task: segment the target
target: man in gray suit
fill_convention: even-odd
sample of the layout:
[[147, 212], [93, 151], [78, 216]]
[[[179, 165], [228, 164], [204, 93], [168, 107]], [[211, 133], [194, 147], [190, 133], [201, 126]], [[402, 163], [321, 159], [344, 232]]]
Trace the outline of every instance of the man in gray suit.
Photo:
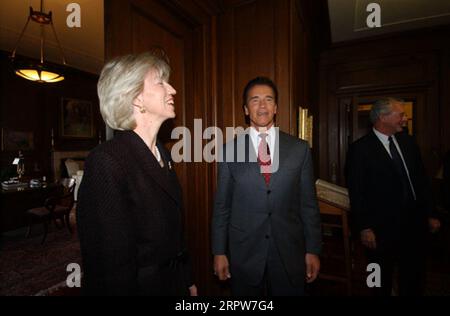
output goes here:
[[245, 114], [249, 117], [250, 127], [247, 132], [224, 146], [223, 161], [219, 163], [218, 183], [212, 225], [212, 249], [214, 256], [214, 271], [220, 280], [231, 278], [232, 295], [250, 296], [269, 295], [304, 295], [304, 285], [315, 280], [320, 268], [319, 256], [321, 245], [320, 217], [315, 194], [312, 162], [308, 143], [279, 131], [274, 126], [274, 119], [277, 109], [278, 92], [274, 83], [269, 78], [257, 77], [249, 82], [244, 90], [243, 97]]

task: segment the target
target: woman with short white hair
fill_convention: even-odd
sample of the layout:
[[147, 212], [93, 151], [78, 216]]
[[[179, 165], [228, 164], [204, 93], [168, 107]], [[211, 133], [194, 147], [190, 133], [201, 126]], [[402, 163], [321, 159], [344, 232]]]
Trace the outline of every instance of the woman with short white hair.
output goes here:
[[77, 221], [83, 265], [82, 293], [89, 295], [196, 295], [197, 290], [191, 278], [190, 263], [183, 236], [182, 199], [181, 188], [173, 169], [170, 154], [157, 139], [158, 132], [163, 122], [175, 117], [174, 96], [177, 91], [168, 83], [170, 68], [164, 60], [151, 53], [144, 53], [139, 55], [127, 55], [113, 59], [104, 66], [98, 84], [98, 91], [101, 113], [106, 124], [116, 131], [113, 139], [98, 146], [91, 152], [86, 160], [83, 180], [80, 186], [77, 210]]

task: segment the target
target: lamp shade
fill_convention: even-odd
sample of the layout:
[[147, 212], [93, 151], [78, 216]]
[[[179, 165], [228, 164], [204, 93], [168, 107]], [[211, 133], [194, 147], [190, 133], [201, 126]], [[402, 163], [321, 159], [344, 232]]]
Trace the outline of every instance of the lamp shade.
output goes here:
[[45, 83], [53, 83], [58, 82], [64, 80], [64, 76], [62, 71], [56, 67], [52, 67], [47, 64], [42, 64], [42, 63], [27, 61], [29, 62], [21, 62], [17, 60], [13, 60], [13, 66], [15, 74], [25, 79], [36, 82]]
[[28, 80], [45, 83], [51, 83], [58, 82], [64, 80], [64, 76], [60, 74], [55, 73], [46, 71], [42, 71], [37, 69], [20, 69], [15, 71], [15, 73], [19, 76], [24, 78]]
[[[29, 16], [13, 50], [11, 56], [11, 60], [15, 74], [25, 79], [36, 82], [45, 83], [52, 83], [64, 80], [64, 77], [60, 71], [56, 70], [57, 68], [52, 66], [47, 63], [44, 63], [44, 43], [45, 39], [44, 34], [44, 28], [46, 25], [50, 25], [62, 56], [63, 65], [66, 65], [65, 58], [54, 27], [52, 18], [52, 14], [51, 10], [48, 14], [43, 12], [43, 0], [41, 0], [40, 11], [35, 11], [31, 6], [29, 9]], [[25, 32], [30, 21], [38, 23], [41, 27], [40, 46], [40, 63], [30, 61], [25, 63], [16, 60], [16, 50]]]

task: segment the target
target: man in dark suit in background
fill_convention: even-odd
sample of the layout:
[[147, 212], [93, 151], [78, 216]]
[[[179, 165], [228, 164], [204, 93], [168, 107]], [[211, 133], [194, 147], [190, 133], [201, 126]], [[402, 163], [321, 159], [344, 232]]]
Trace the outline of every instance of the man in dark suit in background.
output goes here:
[[214, 270], [221, 281], [231, 277], [232, 295], [259, 296], [266, 292], [270, 295], [287, 295], [291, 296], [304, 295], [304, 281], [311, 282], [316, 278], [320, 267], [319, 255], [321, 246], [320, 217], [315, 194], [312, 160], [308, 143], [279, 131], [274, 126], [274, 119], [277, 109], [277, 88], [270, 79], [259, 77], [250, 81], [244, 90], [243, 98], [245, 114], [249, 117], [251, 126], [247, 132], [224, 146], [224, 161], [219, 163], [218, 183], [212, 225], [212, 249], [214, 256]]
[[381, 288], [376, 288], [375, 295], [390, 295], [392, 290], [392, 277], [395, 264], [398, 264], [399, 295], [421, 295], [424, 287], [425, 271], [425, 241], [427, 226], [433, 231], [438, 231], [440, 223], [434, 216], [434, 207], [429, 183], [418, 147], [412, 137], [403, 132], [403, 127], [407, 121], [402, 100], [386, 97], [375, 102], [369, 116], [374, 126], [370, 133], [355, 142], [350, 146], [347, 157], [346, 172], [351, 204], [351, 212], [356, 230], [360, 233], [362, 243], [366, 247], [369, 263], [379, 263], [381, 270]]

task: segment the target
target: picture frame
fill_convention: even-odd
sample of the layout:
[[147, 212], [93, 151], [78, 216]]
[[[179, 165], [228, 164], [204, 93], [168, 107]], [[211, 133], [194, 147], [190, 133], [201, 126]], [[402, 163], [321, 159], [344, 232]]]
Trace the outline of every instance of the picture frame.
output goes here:
[[30, 151], [34, 150], [34, 136], [33, 132], [27, 131], [19, 131], [6, 128], [1, 128], [1, 150], [4, 151], [9, 152], [26, 151]]
[[60, 135], [64, 138], [94, 138], [93, 109], [93, 102], [86, 100], [82, 100], [71, 98], [62, 98], [61, 105]]

